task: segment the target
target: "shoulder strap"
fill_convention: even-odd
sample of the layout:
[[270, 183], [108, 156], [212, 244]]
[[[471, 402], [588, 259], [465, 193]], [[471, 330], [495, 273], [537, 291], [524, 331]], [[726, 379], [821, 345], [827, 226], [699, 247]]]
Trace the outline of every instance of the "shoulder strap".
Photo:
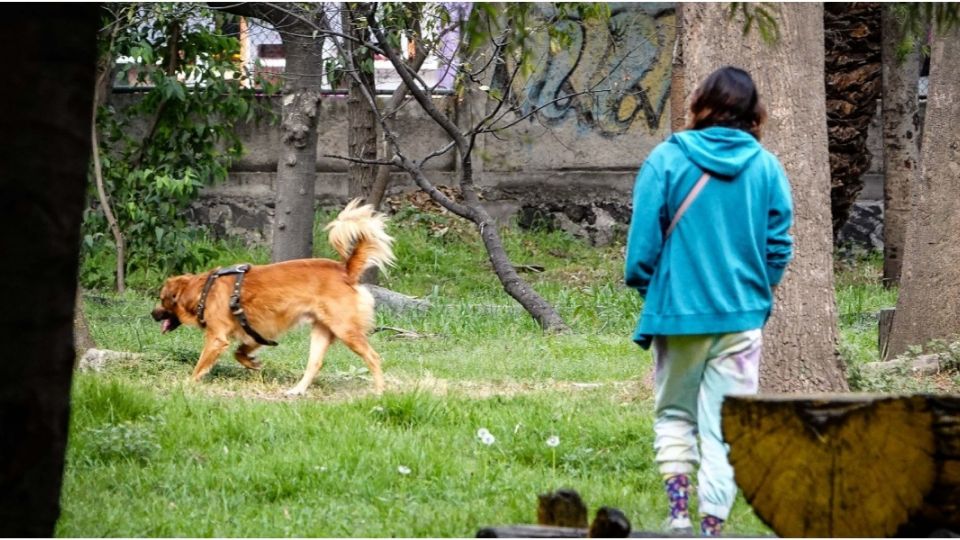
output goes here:
[[664, 236], [664, 242], [670, 236], [682, 217], [700, 193], [710, 179], [709, 173], [705, 172], [700, 178], [687, 195], [676, 212]]

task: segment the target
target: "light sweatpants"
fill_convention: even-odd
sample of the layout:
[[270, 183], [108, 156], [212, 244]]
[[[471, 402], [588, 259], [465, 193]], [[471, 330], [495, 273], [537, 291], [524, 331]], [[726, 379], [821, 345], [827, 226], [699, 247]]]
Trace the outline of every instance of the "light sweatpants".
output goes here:
[[[656, 336], [653, 345], [656, 364], [655, 379], [655, 438], [654, 447], [659, 470], [664, 475], [693, 473], [698, 464], [699, 513], [727, 519], [737, 492], [732, 468], [728, 460], [729, 447], [723, 441], [721, 430], [721, 408], [724, 396], [757, 394], [762, 341], [760, 329], [727, 334], [676, 336]], [[697, 432], [700, 436], [700, 453], [697, 447]]]

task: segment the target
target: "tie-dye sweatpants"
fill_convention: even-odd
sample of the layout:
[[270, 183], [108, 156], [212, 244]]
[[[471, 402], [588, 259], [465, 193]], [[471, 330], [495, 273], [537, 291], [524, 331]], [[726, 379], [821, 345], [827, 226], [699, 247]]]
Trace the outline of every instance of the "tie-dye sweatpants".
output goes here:
[[[720, 415], [724, 396], [753, 394], [757, 393], [762, 342], [760, 329], [728, 334], [679, 336], [659, 336], [654, 339], [656, 416], [654, 427], [656, 459], [661, 474], [691, 474], [700, 463], [698, 475], [699, 512], [727, 520], [737, 492], [732, 468], [727, 458], [729, 449], [722, 439]], [[697, 446], [698, 431], [700, 436], [700, 453]]]

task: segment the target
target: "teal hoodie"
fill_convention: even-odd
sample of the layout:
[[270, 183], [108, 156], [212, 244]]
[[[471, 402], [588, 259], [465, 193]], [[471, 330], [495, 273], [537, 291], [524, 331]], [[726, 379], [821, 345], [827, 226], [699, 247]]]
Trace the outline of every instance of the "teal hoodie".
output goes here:
[[[654, 336], [728, 333], [761, 328], [769, 317], [773, 300], [771, 288], [779, 283], [792, 256], [792, 239], [788, 232], [792, 223], [792, 204], [789, 184], [780, 162], [746, 131], [722, 127], [678, 132], [653, 150], [638, 173], [633, 196], [633, 211], [626, 250], [625, 273], [626, 284], [636, 289], [646, 300], [633, 339], [646, 349]], [[663, 236], [675, 212], [704, 172], [710, 173], [710, 179], [667, 239]]]

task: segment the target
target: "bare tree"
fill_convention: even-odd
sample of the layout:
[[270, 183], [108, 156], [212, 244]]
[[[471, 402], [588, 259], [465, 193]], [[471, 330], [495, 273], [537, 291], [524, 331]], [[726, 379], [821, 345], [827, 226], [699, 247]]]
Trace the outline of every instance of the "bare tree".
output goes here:
[[[520, 277], [504, 250], [495, 222], [481, 203], [474, 181], [472, 160], [477, 137], [481, 134], [501, 129], [521, 120], [514, 120], [498, 126], [508, 113], [513, 113], [514, 109], [505, 106], [509, 100], [509, 95], [502, 96], [491, 112], [472, 127], [463, 129], [433, 102], [432, 88], [425, 83], [414, 68], [403, 57], [396, 45], [397, 40], [385, 33], [378, 20], [376, 5], [372, 3], [365, 17], [376, 39], [374, 47], [388, 58], [400, 77], [407, 91], [428, 116], [442, 128], [450, 139], [448, 144], [419, 159], [406, 154], [394, 127], [377, 105], [375, 96], [366, 95], [367, 104], [375, 111], [385, 138], [393, 154], [391, 159], [374, 161], [351, 158], [346, 159], [381, 165], [395, 165], [407, 172], [420, 188], [430, 195], [433, 200], [454, 214], [475, 223], [494, 270], [506, 292], [521, 304], [546, 332], [561, 332], [570, 329], [553, 307]], [[424, 171], [424, 166], [429, 160], [451, 151], [456, 151], [461, 166], [458, 182], [462, 203], [450, 198], [437, 188]], [[509, 30], [494, 41], [493, 59], [487, 63], [488, 67], [504, 63], [505, 44]], [[503, 87], [508, 94], [513, 82], [512, 77]], [[514, 78], [519, 71], [519, 65], [513, 72]]]
[[0, 130], [5, 134], [0, 161], [0, 222], [3, 232], [0, 249], [5, 256], [0, 272], [0, 293], [9, 307], [0, 314], [0, 332], [8, 358], [0, 367], [0, 410], [3, 437], [0, 446], [0, 532], [5, 537], [52, 537], [60, 511], [59, 503], [69, 422], [69, 403], [74, 360], [72, 327], [76, 294], [81, 219], [85, 201], [90, 145], [99, 7], [95, 4], [35, 4], [8, 11], [0, 24], [0, 47], [11, 53], [4, 64], [10, 75], [0, 90], [0, 99], [7, 106], [0, 118]]

